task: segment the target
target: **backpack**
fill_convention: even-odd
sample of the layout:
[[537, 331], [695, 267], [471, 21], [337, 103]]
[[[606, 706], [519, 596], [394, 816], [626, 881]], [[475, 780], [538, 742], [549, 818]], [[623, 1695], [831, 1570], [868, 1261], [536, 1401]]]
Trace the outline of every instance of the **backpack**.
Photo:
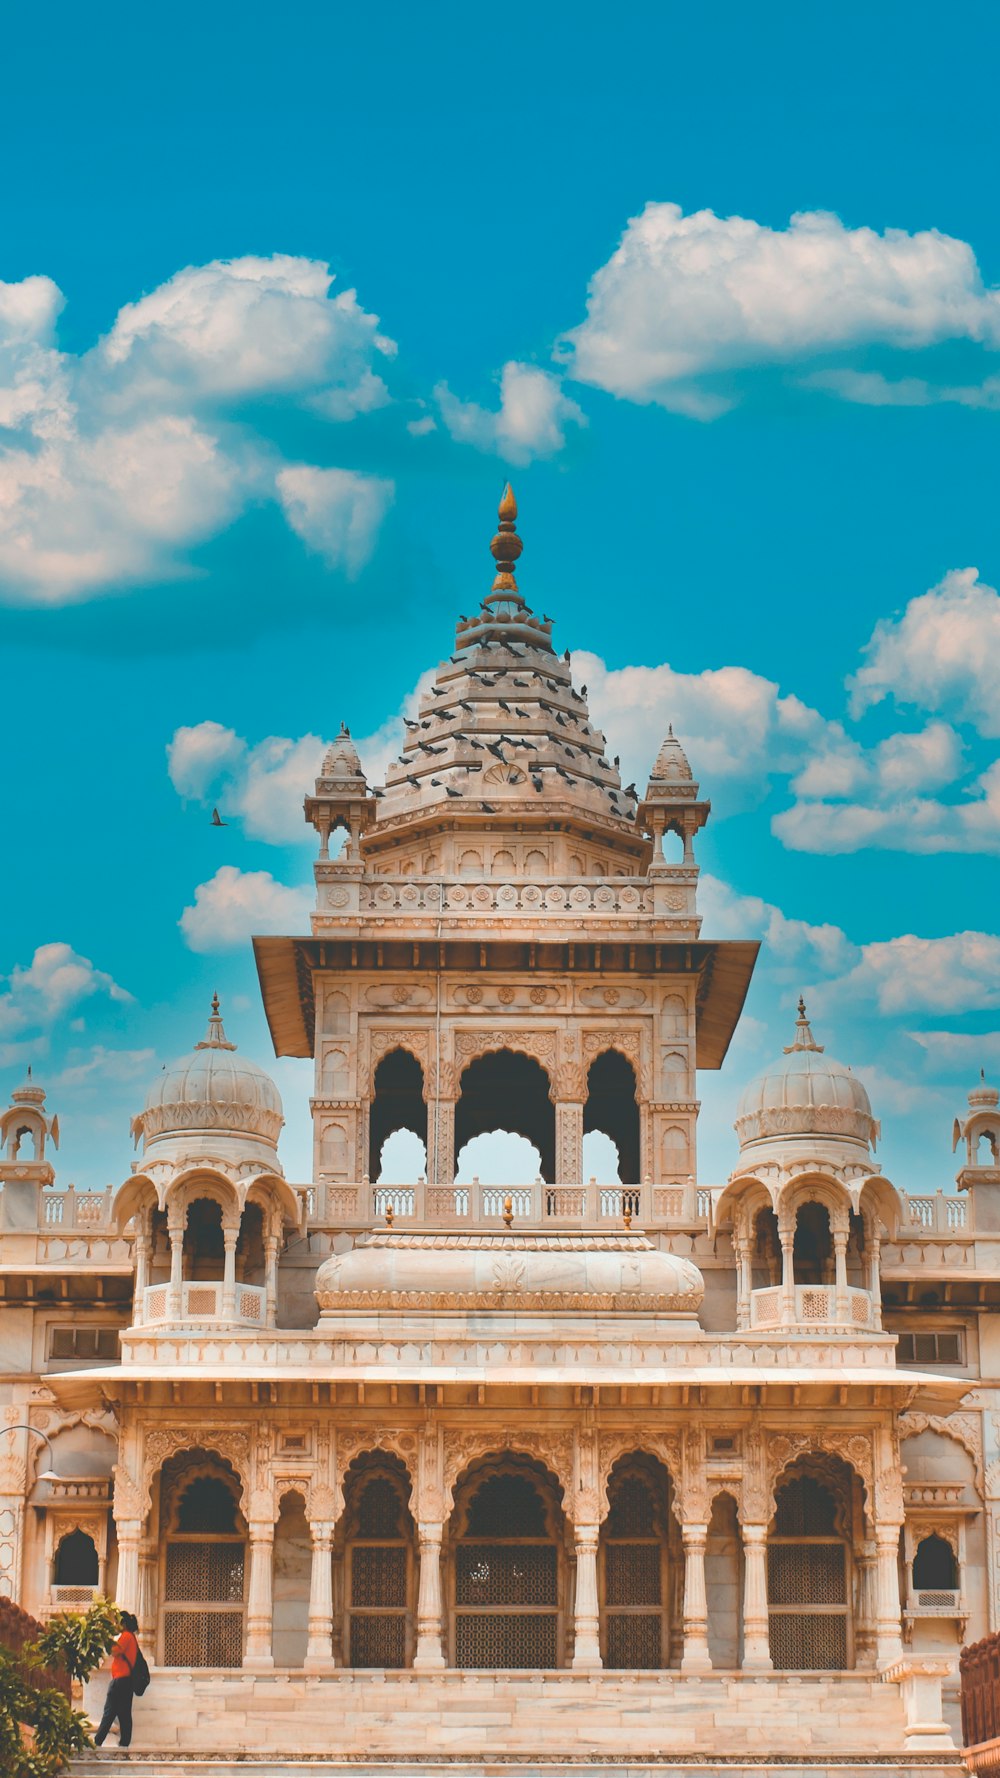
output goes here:
[[150, 1671], [141, 1650], [137, 1648], [137, 1654], [132, 1667], [131, 1676], [133, 1693], [137, 1696], [142, 1696], [148, 1688], [150, 1681]]

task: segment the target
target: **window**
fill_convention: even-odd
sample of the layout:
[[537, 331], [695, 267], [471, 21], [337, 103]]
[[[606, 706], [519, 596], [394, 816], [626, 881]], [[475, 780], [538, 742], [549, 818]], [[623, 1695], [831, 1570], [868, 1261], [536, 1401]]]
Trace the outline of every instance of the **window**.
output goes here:
[[771, 1656], [776, 1670], [835, 1670], [849, 1665], [848, 1624], [850, 1590], [848, 1582], [846, 1541], [838, 1529], [837, 1503], [829, 1489], [808, 1474], [788, 1480], [777, 1492], [775, 1514], [768, 1540], [767, 1569]]
[[52, 1326], [49, 1330], [48, 1358], [82, 1361], [114, 1362], [119, 1358], [119, 1329], [114, 1326], [81, 1325], [77, 1326]]
[[924, 1332], [900, 1333], [898, 1337], [897, 1361], [900, 1365], [939, 1364], [961, 1365], [964, 1361], [962, 1332], [958, 1330], [944, 1332]]

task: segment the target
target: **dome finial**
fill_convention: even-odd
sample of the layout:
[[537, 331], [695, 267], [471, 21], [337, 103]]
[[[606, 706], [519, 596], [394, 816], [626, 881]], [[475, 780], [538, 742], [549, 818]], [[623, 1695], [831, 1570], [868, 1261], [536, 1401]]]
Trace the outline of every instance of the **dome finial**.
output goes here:
[[211, 1010], [206, 1038], [194, 1046], [198, 1050], [209, 1048], [235, 1050], [237, 1046], [227, 1040], [223, 1025], [218, 994], [214, 991], [211, 1004]]
[[789, 1054], [803, 1050], [809, 1050], [818, 1053], [823, 1053], [824, 1046], [818, 1045], [814, 1040], [810, 1023], [807, 1017], [804, 997], [800, 995], [798, 1003], [798, 1013], [795, 1036], [793, 1044], [785, 1047], [784, 1053]]
[[517, 505], [511, 484], [507, 482], [498, 509], [499, 526], [490, 546], [497, 568], [491, 591], [513, 593], [518, 591], [514, 571], [515, 565], [523, 549], [523, 544], [516, 531]]

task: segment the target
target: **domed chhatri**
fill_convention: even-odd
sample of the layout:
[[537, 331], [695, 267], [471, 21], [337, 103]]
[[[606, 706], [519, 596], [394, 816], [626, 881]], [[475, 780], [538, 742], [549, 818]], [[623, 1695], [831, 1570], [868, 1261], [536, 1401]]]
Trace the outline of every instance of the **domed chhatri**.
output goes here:
[[807, 1135], [862, 1150], [866, 1158], [881, 1133], [864, 1086], [848, 1066], [825, 1054], [824, 1047], [815, 1042], [804, 1004], [800, 998], [794, 1042], [747, 1087], [741, 1097], [735, 1123], [741, 1151], [766, 1142]]
[[278, 1170], [274, 1150], [284, 1121], [281, 1099], [275, 1083], [263, 1068], [237, 1053], [237, 1046], [226, 1038], [217, 995], [213, 999], [206, 1037], [185, 1055], [168, 1064], [148, 1092], [142, 1112], [132, 1122], [132, 1132], [136, 1140], [141, 1136], [145, 1153], [179, 1137], [239, 1137], [245, 1147], [247, 1139], [267, 1145], [271, 1170]]
[[329, 1258], [317, 1271], [315, 1289], [322, 1320], [357, 1309], [473, 1310], [477, 1313], [580, 1310], [595, 1313], [652, 1313], [682, 1318], [695, 1323], [704, 1292], [703, 1275], [689, 1259], [661, 1250], [643, 1235], [545, 1235], [531, 1232], [419, 1233], [385, 1230], [367, 1235], [350, 1251]]

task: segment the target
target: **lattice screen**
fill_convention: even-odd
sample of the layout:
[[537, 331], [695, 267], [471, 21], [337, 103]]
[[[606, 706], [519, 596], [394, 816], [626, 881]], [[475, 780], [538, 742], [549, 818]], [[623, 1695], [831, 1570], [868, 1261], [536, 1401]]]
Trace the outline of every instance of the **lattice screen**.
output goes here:
[[649, 1486], [641, 1477], [626, 1476], [617, 1481], [613, 1489], [611, 1505], [606, 1526], [606, 1535], [617, 1538], [642, 1537], [655, 1535], [654, 1501]]
[[243, 1615], [241, 1611], [166, 1611], [164, 1615], [164, 1664], [168, 1667], [206, 1667], [239, 1668], [242, 1663], [243, 1639]]
[[465, 1614], [456, 1616], [456, 1666], [465, 1669], [550, 1669], [556, 1667], [557, 1619], [555, 1614], [531, 1613], [508, 1615], [490, 1612]]
[[165, 1598], [170, 1601], [218, 1603], [241, 1603], [243, 1598], [244, 1578], [244, 1545], [235, 1543], [171, 1542], [167, 1546], [165, 1581]]
[[351, 1551], [351, 1606], [356, 1607], [406, 1608], [407, 1554], [405, 1547], [378, 1546], [374, 1547], [354, 1546]]
[[621, 1612], [607, 1619], [606, 1653], [605, 1666], [614, 1669], [659, 1669], [662, 1663], [661, 1620], [659, 1614], [636, 1614]]
[[608, 1543], [605, 1554], [605, 1602], [608, 1607], [624, 1607], [644, 1605], [658, 1605], [661, 1601], [661, 1571], [660, 1548], [658, 1543]]
[[771, 1606], [800, 1604], [837, 1605], [846, 1603], [845, 1578], [845, 1553], [843, 1545], [832, 1544], [775, 1544], [768, 1549], [768, 1598]]
[[398, 1492], [391, 1481], [383, 1477], [373, 1477], [365, 1485], [361, 1494], [359, 1506], [359, 1535], [366, 1538], [396, 1538], [400, 1533], [401, 1504]]
[[557, 1604], [557, 1552], [553, 1545], [516, 1545], [462, 1544], [456, 1551], [456, 1601], [458, 1605], [509, 1605], [542, 1606]]
[[350, 1624], [350, 1666], [357, 1668], [403, 1668], [406, 1663], [406, 1627], [405, 1616], [388, 1614], [370, 1615], [352, 1613]]
[[845, 1669], [847, 1662], [846, 1617], [841, 1614], [817, 1614], [777, 1613], [770, 1617], [770, 1652], [775, 1669], [838, 1670]]

